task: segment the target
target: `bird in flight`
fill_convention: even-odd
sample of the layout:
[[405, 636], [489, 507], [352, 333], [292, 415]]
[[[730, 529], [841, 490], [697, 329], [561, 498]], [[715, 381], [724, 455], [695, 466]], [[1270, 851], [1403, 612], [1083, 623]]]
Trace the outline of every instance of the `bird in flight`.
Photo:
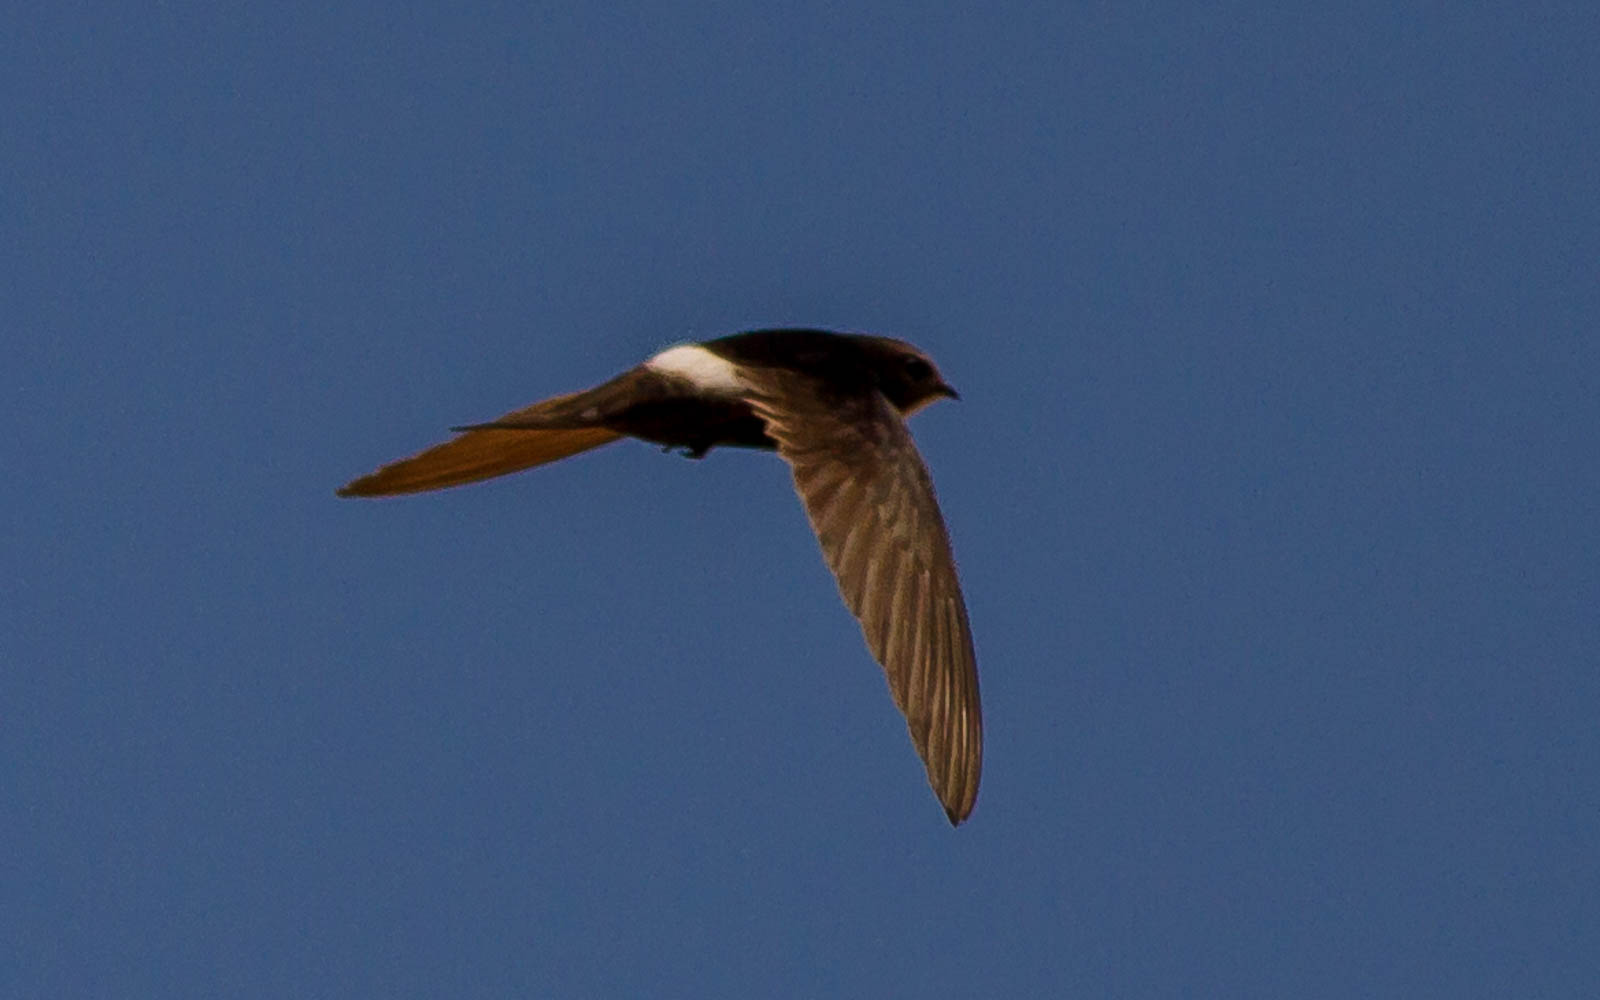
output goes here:
[[774, 450], [790, 466], [796, 488], [847, 606], [858, 620], [869, 650], [882, 668], [931, 783], [952, 825], [967, 819], [975, 803], [981, 767], [982, 725], [975, 652], [951, 548], [928, 472], [903, 419], [940, 397], [959, 398], [925, 353], [894, 338], [799, 329], [759, 330], [669, 348], [595, 388], [547, 399], [488, 422], [454, 428], [458, 436], [355, 480], [337, 491], [345, 497], [377, 497], [434, 490], [496, 477], [571, 456], [631, 435], [699, 458], [718, 445]]

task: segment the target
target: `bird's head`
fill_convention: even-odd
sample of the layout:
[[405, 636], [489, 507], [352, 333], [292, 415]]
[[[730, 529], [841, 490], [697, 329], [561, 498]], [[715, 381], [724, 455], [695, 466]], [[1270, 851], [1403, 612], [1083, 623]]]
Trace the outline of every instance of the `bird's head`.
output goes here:
[[869, 350], [873, 370], [879, 388], [901, 413], [909, 415], [941, 397], [960, 399], [958, 392], [946, 383], [933, 361], [918, 349], [904, 342], [890, 338], [873, 338]]

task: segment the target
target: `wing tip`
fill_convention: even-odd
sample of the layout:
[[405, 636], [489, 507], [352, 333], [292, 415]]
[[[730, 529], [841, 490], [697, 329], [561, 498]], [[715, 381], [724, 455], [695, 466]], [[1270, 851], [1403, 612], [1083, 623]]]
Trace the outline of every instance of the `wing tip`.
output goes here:
[[369, 482], [370, 477], [364, 477], [341, 486], [335, 491], [335, 495], [342, 498], [361, 497], [368, 497], [382, 495], [372, 488]]
[[416, 492], [428, 487], [424, 484], [411, 483], [392, 474], [390, 466], [375, 472], [355, 479], [336, 489], [335, 496], [342, 498], [377, 498], [396, 495], [408, 492]]
[[970, 818], [975, 807], [976, 797], [975, 792], [963, 795], [953, 803], [947, 800], [941, 795], [941, 804], [952, 827], [957, 827]]

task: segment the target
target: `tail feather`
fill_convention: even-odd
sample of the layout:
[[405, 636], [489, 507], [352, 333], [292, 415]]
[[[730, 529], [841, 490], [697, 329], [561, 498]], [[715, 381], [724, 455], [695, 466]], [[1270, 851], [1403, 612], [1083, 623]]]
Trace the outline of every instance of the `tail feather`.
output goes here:
[[[624, 435], [601, 425], [563, 429], [471, 429], [446, 442], [431, 447], [412, 456], [383, 466], [371, 474], [354, 480], [337, 491], [339, 496], [375, 497], [422, 492], [471, 483], [512, 473], [574, 455], [620, 439]], [[509, 422], [545, 413], [551, 405], [564, 402], [570, 397], [559, 397], [504, 415], [498, 422]]]

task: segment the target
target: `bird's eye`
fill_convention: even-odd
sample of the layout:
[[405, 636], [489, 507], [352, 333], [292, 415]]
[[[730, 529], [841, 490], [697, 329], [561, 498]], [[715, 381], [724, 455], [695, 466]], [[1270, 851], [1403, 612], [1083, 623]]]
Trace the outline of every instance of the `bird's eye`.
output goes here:
[[912, 357], [907, 359], [904, 365], [905, 372], [912, 380], [921, 381], [932, 376], [932, 366], [926, 361], [920, 358]]

